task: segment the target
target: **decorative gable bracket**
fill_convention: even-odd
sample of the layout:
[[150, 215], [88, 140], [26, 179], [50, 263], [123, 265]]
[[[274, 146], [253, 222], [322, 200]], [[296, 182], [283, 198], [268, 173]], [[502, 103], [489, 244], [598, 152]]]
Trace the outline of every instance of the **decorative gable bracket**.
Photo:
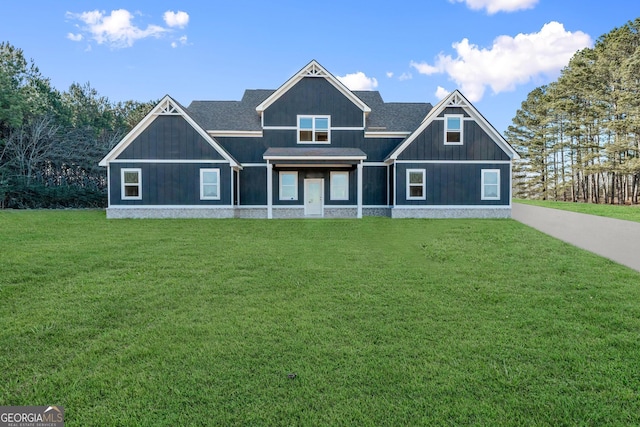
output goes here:
[[457, 91], [455, 91], [446, 105], [448, 107], [469, 107], [469, 104], [463, 96]]
[[176, 106], [169, 97], [165, 97], [156, 107], [153, 113], [157, 115], [180, 115], [181, 113]]

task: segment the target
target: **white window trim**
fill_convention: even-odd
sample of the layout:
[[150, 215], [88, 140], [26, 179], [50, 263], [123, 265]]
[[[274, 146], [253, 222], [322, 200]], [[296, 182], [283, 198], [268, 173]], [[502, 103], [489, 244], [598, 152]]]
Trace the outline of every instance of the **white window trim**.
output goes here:
[[[464, 115], [458, 114], [445, 114], [444, 119], [444, 145], [464, 145]], [[460, 118], [460, 142], [447, 142], [448, 124], [448, 118]]]
[[[426, 169], [406, 169], [406, 200], [426, 200]], [[410, 174], [418, 172], [422, 174], [422, 196], [417, 197], [415, 196], [410, 196], [410, 188], [413, 186], [417, 186], [417, 184], [410, 184]]]
[[[331, 171], [330, 174], [330, 200], [349, 200], [349, 172], [347, 171]], [[346, 176], [346, 197], [334, 197], [334, 176], [336, 176], [337, 175], [342, 175]]]
[[[121, 200], [142, 200], [142, 168], [121, 168]], [[131, 184], [125, 185], [125, 173], [129, 173], [131, 172], [136, 172], [138, 175], [138, 181], [137, 185], [138, 187], [138, 196], [126, 196], [125, 186], [134, 186]]]
[[[331, 116], [327, 115], [297, 115], [297, 127], [296, 125], [297, 133], [297, 144], [331, 144]], [[300, 141], [300, 118], [312, 118], [312, 141]], [[315, 123], [317, 118], [326, 118], [328, 121], [328, 127], [327, 131], [328, 133], [327, 137], [327, 141], [315, 141], [316, 135]]]
[[[221, 200], [221, 194], [220, 188], [221, 190], [220, 179], [220, 169], [216, 168], [201, 168], [200, 171], [200, 200]], [[216, 177], [217, 195], [213, 197], [209, 196], [205, 196], [204, 187], [205, 187], [204, 178], [204, 173], [215, 173]], [[211, 183], [206, 185], [212, 185]]]
[[[481, 169], [481, 200], [500, 200], [501, 189], [500, 182], [501, 184], [500, 175], [500, 169]], [[485, 182], [485, 175], [488, 173], [497, 173], [497, 197], [490, 197], [485, 195], [485, 189], [486, 191]], [[489, 185], [495, 185], [493, 184], [486, 184]]]
[[[294, 201], [298, 200], [298, 171], [281, 171], [278, 173], [279, 177], [279, 185], [278, 189], [279, 195], [279, 200], [287, 201], [285, 200]], [[294, 180], [294, 194], [295, 194], [294, 198], [283, 198], [282, 193], [283, 184], [282, 183], [282, 177], [285, 175], [293, 175], [295, 179]]]

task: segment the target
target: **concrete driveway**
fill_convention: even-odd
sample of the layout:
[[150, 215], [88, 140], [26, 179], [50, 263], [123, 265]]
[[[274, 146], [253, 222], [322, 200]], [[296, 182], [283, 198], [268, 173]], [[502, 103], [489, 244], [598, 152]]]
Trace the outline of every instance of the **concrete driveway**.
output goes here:
[[512, 203], [512, 218], [524, 224], [532, 227], [542, 232], [576, 246], [612, 260], [640, 272], [640, 223], [566, 211], [522, 204]]

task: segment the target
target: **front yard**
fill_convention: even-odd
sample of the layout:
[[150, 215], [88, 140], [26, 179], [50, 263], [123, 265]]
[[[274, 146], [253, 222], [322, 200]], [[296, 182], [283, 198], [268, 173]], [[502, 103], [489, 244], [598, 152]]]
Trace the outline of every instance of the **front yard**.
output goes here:
[[0, 404], [5, 405], [64, 405], [66, 425], [623, 425], [640, 424], [640, 273], [572, 247], [511, 220], [393, 220], [385, 218], [343, 220], [106, 220], [103, 211], [0, 211], [0, 320]]

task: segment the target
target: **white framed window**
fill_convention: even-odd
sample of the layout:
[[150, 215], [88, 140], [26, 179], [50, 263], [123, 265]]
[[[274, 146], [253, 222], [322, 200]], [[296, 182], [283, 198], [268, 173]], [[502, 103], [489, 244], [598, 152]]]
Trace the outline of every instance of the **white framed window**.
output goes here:
[[142, 200], [142, 186], [141, 168], [123, 168], [121, 171], [121, 198], [124, 200]]
[[345, 171], [331, 171], [330, 174], [330, 200], [349, 200], [349, 172]]
[[326, 144], [330, 143], [330, 116], [298, 116], [298, 143], [322, 143]]
[[463, 145], [463, 115], [445, 115], [445, 138], [444, 143], [447, 145]]
[[279, 200], [298, 200], [298, 175], [297, 171], [280, 171], [279, 174]]
[[481, 200], [500, 200], [500, 169], [481, 169]]
[[216, 168], [214, 169], [200, 169], [200, 200], [220, 200], [220, 170]]
[[406, 196], [407, 200], [426, 200], [426, 173], [425, 169], [407, 169], [406, 174]]

